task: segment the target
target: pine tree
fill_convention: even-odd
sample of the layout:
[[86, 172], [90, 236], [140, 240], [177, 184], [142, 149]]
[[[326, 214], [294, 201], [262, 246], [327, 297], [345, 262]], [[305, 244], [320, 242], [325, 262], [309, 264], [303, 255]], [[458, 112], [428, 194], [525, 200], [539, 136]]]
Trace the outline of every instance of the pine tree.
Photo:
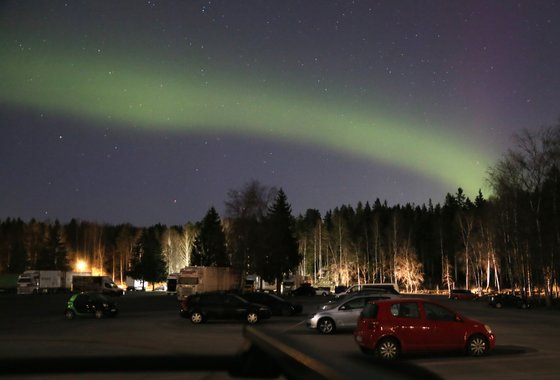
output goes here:
[[295, 221], [291, 213], [291, 207], [288, 203], [286, 194], [280, 188], [274, 203], [270, 208], [265, 223], [265, 228], [266, 238], [264, 242], [263, 252], [259, 253], [258, 264], [259, 271], [264, 280], [268, 282], [276, 281], [278, 294], [280, 291], [280, 286], [283, 278], [297, 268], [301, 260], [298, 250], [298, 243], [294, 231]]
[[202, 221], [200, 225], [200, 232], [195, 241], [193, 251], [193, 264], [207, 266], [228, 266], [230, 265], [227, 253], [226, 242], [225, 236], [219, 216], [214, 207], [211, 207]]
[[37, 260], [37, 269], [48, 270], [57, 270], [66, 271], [70, 268], [67, 256], [67, 250], [61, 239], [60, 232], [60, 225], [57, 221], [55, 225], [50, 228], [48, 240], [46, 244], [41, 251]]

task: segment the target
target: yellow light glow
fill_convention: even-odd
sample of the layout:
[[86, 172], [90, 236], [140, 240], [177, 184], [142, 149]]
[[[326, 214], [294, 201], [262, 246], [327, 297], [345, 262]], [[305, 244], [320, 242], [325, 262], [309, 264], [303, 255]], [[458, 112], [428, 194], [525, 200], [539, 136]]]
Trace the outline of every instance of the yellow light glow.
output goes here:
[[77, 272], [85, 272], [87, 268], [87, 263], [83, 260], [77, 260], [75, 267]]

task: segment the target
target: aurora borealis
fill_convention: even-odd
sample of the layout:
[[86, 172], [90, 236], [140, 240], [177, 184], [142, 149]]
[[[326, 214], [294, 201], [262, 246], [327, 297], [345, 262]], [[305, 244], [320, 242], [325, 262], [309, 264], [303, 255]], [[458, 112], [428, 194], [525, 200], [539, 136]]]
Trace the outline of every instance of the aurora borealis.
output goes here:
[[[228, 191], [254, 178], [266, 185], [284, 188], [296, 213], [315, 207], [322, 211], [348, 203], [385, 200], [391, 203], [415, 203], [440, 202], [460, 186], [472, 197], [485, 186], [486, 169], [507, 149], [511, 135], [523, 128], [535, 128], [557, 119], [560, 83], [552, 69], [559, 59], [559, 8], [549, 1], [541, 9], [524, 2], [517, 8], [496, 2], [474, 2], [442, 6], [444, 1], [427, 2], [419, 8], [412, 2], [283, 2], [120, 2], [116, 4], [53, 1], [28, 5], [7, 1], [0, 16], [0, 118], [2, 125], [2, 217], [75, 218], [114, 222], [179, 224], [200, 218], [212, 204], [220, 210]], [[487, 12], [497, 15], [493, 33], [486, 30], [493, 21]]]

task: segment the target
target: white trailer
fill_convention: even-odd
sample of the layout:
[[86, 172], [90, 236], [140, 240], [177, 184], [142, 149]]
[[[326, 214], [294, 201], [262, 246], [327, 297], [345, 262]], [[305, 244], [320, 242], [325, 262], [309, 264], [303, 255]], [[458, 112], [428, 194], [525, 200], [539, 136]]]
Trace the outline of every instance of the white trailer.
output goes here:
[[198, 267], [186, 267], [182, 269], [178, 275], [177, 282], [177, 298], [182, 299], [187, 297], [192, 294], [212, 291], [229, 290], [238, 289], [241, 282], [241, 273], [229, 267], [209, 267], [202, 266]]
[[65, 284], [63, 281], [64, 272], [56, 270], [27, 270], [18, 277], [17, 286], [17, 294], [29, 294], [50, 293], [62, 291], [66, 290]]

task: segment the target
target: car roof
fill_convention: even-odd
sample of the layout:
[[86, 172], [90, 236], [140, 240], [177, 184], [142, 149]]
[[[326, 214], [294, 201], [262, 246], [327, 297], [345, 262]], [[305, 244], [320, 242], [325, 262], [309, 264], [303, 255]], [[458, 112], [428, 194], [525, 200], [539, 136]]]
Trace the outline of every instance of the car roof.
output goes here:
[[386, 304], [395, 303], [417, 302], [424, 303], [431, 303], [441, 305], [439, 302], [423, 298], [405, 297], [393, 297], [393, 298], [374, 300], [369, 301], [368, 303]]
[[[336, 299], [335, 298], [336, 304], [340, 304], [360, 298], [361, 298], [384, 297], [379, 299], [378, 298], [379, 301], [384, 300], [399, 298], [395, 296], [395, 295], [387, 293], [365, 293], [361, 294], [358, 294], [347, 297]], [[377, 300], [371, 300], [373, 301], [377, 301]]]

